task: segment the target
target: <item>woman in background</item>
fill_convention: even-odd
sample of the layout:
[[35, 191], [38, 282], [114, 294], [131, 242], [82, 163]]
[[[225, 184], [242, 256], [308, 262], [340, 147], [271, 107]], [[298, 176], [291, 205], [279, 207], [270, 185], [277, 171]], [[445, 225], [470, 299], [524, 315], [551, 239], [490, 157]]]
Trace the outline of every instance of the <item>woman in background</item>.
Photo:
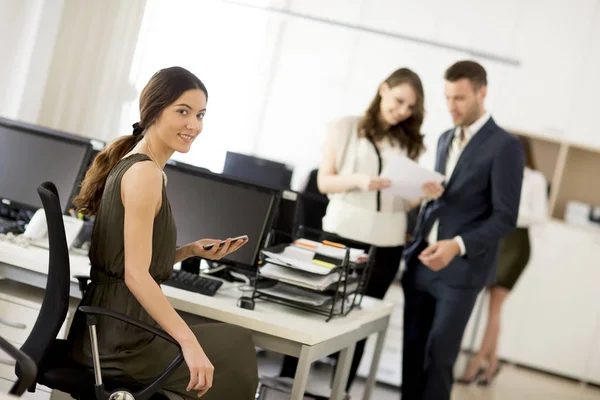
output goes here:
[[[526, 154], [526, 166], [523, 179], [520, 205], [516, 230], [504, 238], [500, 244], [497, 277], [495, 284], [489, 287], [490, 296], [488, 321], [483, 341], [480, 350], [472, 357], [464, 374], [457, 382], [468, 384], [477, 380], [480, 385], [488, 385], [500, 370], [497, 357], [497, 347], [500, 328], [501, 313], [504, 302], [528, 263], [530, 256], [530, 240], [529, 229], [532, 225], [543, 223], [547, 218], [548, 211], [547, 200], [548, 187], [544, 175], [536, 169], [529, 140], [523, 137], [519, 137]], [[483, 366], [487, 363], [487, 368]]]
[[[158, 71], [143, 89], [140, 99], [140, 123], [136, 123], [132, 134], [116, 140], [96, 157], [83, 182], [74, 204], [81, 213], [96, 216], [90, 248], [91, 283], [80, 305], [101, 307], [120, 312], [134, 319], [154, 326], [158, 325], [179, 343], [186, 363], [175, 370], [163, 388], [170, 397], [174, 393], [185, 398], [244, 400], [254, 398], [258, 377], [254, 346], [250, 332], [242, 328], [226, 324], [206, 324], [189, 327], [175, 310], [161, 290], [160, 283], [171, 278], [174, 264], [194, 256], [210, 259], [219, 259], [241, 247], [246, 242], [233, 243], [228, 238], [221, 247], [214, 245], [211, 250], [204, 250], [203, 245], [221, 242], [213, 239], [203, 239], [176, 249], [176, 229], [166, 190], [167, 178], [163, 169], [174, 152], [186, 153], [202, 130], [207, 100], [207, 90], [198, 78], [183, 68], [173, 67]], [[146, 385], [156, 379], [179, 352], [178, 348], [143, 330], [112, 318], [98, 317], [98, 345], [103, 376], [126, 383]], [[68, 338], [70, 357], [84, 368], [94, 368], [85, 314], [77, 311]]]
[[[379, 176], [389, 157], [404, 156], [416, 161], [424, 150], [423, 137], [421, 127], [424, 117], [424, 93], [421, 81], [417, 74], [405, 67], [395, 71], [380, 84], [376, 94], [364, 115], [339, 118], [331, 123], [323, 147], [323, 155], [317, 178], [319, 191], [328, 195], [330, 200], [323, 221], [323, 230], [350, 239], [377, 246], [372, 273], [365, 294], [380, 299], [384, 297], [399, 269], [406, 233], [406, 211], [420, 203], [421, 199], [402, 199], [381, 191], [390, 185], [390, 181]], [[357, 343], [351, 366], [347, 387], [349, 389], [354, 379], [363, 354], [365, 341]], [[281, 376], [294, 377], [296, 363], [286, 357]], [[436, 198], [442, 195], [428, 186], [424, 188], [427, 197]]]

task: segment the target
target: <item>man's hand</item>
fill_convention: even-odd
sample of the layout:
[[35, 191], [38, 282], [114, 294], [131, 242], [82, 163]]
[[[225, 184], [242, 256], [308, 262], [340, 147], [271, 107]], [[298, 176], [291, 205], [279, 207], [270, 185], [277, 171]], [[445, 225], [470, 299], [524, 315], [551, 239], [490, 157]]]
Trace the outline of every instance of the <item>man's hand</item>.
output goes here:
[[418, 257], [421, 262], [433, 271], [438, 271], [446, 267], [456, 256], [460, 254], [460, 247], [458, 243], [454, 238], [449, 240], [442, 240], [437, 242], [423, 250]]
[[429, 200], [435, 200], [442, 196], [444, 192], [444, 188], [440, 183], [432, 181], [431, 181], [424, 183], [421, 188], [425, 196], [424, 197]]

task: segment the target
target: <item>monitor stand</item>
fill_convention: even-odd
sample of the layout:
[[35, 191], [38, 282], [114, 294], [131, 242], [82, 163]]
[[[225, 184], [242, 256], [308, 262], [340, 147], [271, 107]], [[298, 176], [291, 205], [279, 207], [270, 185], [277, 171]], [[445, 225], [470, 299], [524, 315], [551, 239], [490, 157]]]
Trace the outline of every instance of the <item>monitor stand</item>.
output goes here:
[[[222, 279], [229, 282], [243, 282], [242, 280], [234, 276], [230, 273], [230, 269], [235, 268], [220, 264], [217, 262], [211, 261], [207, 261], [209, 268], [207, 269], [202, 269], [202, 272], [207, 275]], [[197, 275], [200, 274], [201, 269], [201, 265], [202, 259], [198, 257], [191, 257], [181, 262], [181, 270]]]
[[181, 270], [184, 271], [194, 274], [199, 275], [200, 271], [200, 267], [201, 259], [197, 257], [191, 257], [181, 262]]

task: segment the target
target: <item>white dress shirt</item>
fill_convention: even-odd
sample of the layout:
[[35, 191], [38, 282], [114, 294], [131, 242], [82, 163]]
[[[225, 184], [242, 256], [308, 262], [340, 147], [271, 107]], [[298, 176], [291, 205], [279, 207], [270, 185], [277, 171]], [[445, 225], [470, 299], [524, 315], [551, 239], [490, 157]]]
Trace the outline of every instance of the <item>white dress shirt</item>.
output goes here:
[[[491, 117], [491, 115], [486, 112], [485, 114], [469, 126], [465, 128], [464, 140], [461, 140], [461, 133], [462, 127], [456, 127], [454, 133], [454, 137], [449, 147], [448, 152], [445, 172], [446, 182], [448, 182], [458, 162], [460, 155], [467, 144], [476, 133], [480, 131], [482, 127], [486, 124]], [[430, 245], [436, 243], [438, 239], [438, 230], [439, 220], [436, 220], [433, 225], [428, 237], [428, 241]], [[461, 256], [466, 255], [466, 248], [463, 240], [459, 235], [454, 238], [459, 244]]]

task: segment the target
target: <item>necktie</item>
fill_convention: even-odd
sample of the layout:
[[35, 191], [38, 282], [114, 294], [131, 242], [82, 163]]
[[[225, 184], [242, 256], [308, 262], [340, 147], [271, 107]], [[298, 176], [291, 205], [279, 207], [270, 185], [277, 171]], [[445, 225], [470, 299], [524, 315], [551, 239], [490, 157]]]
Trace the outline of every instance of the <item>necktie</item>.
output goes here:
[[459, 146], [461, 149], [466, 141], [466, 135], [464, 127], [460, 127], [460, 133], [459, 137], [460, 141], [459, 144]]

